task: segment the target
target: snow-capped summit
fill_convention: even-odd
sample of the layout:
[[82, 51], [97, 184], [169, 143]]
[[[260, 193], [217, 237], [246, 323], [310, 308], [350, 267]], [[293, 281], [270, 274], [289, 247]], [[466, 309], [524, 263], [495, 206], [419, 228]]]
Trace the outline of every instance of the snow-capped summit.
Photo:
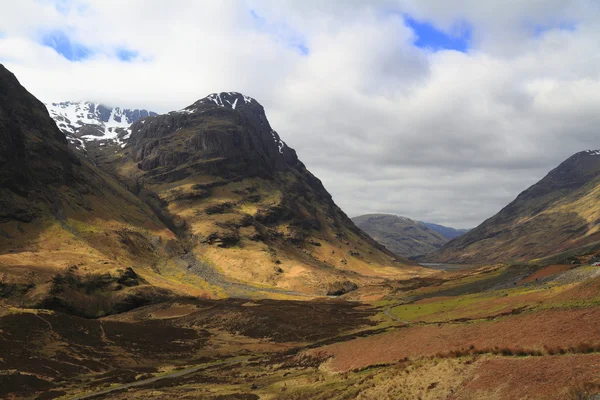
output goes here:
[[222, 92], [220, 93], [213, 93], [199, 100], [193, 104], [183, 109], [175, 112], [180, 113], [193, 113], [198, 110], [198, 107], [202, 105], [210, 105], [234, 109], [234, 110], [240, 106], [245, 106], [252, 105], [261, 107], [257, 101], [250, 97], [238, 92]]
[[131, 124], [145, 117], [157, 115], [156, 113], [141, 109], [129, 109], [113, 108], [91, 102], [61, 102], [57, 103], [46, 104], [47, 109], [59, 128], [67, 137], [72, 145], [81, 150], [85, 150], [85, 144], [92, 141], [109, 140], [121, 144], [127, 139], [130, 133], [129, 128]]

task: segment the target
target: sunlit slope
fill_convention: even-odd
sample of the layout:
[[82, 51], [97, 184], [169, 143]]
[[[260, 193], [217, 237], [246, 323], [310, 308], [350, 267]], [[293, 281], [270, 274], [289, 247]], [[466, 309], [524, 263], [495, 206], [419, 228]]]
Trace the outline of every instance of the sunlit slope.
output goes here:
[[54, 308], [65, 308], [84, 315], [109, 314], [117, 304], [130, 307], [168, 297], [172, 293], [219, 296], [219, 290], [177, 266], [175, 262], [184, 252], [175, 235], [159, 220], [148, 206], [111, 177], [78, 157], [68, 149], [66, 140], [42, 104], [24, 89], [10, 72], [0, 66], [0, 228], [0, 301], [26, 306], [50, 305]]

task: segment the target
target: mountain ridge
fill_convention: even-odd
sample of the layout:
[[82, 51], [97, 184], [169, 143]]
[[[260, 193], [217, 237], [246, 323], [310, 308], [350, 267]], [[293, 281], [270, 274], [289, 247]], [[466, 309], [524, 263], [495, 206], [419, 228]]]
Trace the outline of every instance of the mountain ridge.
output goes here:
[[596, 205], [600, 190], [600, 150], [585, 150], [572, 155], [551, 171], [542, 179], [518, 195], [515, 199], [496, 214], [466, 234], [451, 241], [436, 253], [429, 256], [429, 260], [445, 262], [483, 263], [488, 262], [522, 262], [549, 256], [590, 244], [600, 240], [599, 228], [600, 210]]
[[376, 214], [367, 214], [351, 218], [358, 227], [364, 231], [377, 241], [396, 254], [405, 257], [410, 257], [412, 258], [428, 254], [442, 247], [448, 240], [439, 233], [429, 228], [422, 223], [409, 218], [390, 214]]

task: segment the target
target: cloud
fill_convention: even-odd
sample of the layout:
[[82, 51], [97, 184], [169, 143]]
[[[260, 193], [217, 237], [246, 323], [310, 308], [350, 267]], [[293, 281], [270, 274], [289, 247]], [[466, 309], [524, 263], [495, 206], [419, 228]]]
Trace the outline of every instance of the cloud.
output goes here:
[[[180, 0], [83, 1], [22, 0], [5, 5], [0, 16], [0, 61], [15, 72], [25, 86], [44, 101], [92, 100], [125, 107], [142, 107], [162, 112], [181, 108], [210, 93], [220, 91], [240, 91], [262, 102], [273, 126], [331, 192], [336, 202], [351, 216], [371, 212], [391, 212], [416, 219], [470, 228], [493, 214], [575, 151], [599, 147], [600, 91], [600, 4], [592, 0], [511, 2], [407, 0], [383, 0], [359, 3], [349, 0], [316, 1], [266, 0], [195, 2]], [[43, 37], [49, 33], [60, 33], [53, 47]], [[57, 50], [65, 46], [71, 49], [71, 56]], [[81, 57], [78, 47], [90, 50]]]

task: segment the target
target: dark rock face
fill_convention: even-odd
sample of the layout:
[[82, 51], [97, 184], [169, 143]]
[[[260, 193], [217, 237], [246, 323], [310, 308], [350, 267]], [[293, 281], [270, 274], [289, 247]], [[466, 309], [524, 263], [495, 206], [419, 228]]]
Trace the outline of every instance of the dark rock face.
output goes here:
[[55, 187], [65, 184], [71, 184], [76, 179], [74, 171], [81, 164], [76, 156], [68, 151], [66, 138], [50, 117], [44, 105], [23, 88], [13, 74], [0, 65], [0, 219], [31, 220], [35, 214], [34, 207], [29, 202], [37, 196], [44, 196], [48, 186]]
[[[316, 191], [331, 203], [331, 197], [318, 178], [311, 174], [299, 160], [295, 151], [286, 145], [271, 127], [266, 117], [263, 107], [255, 100], [236, 92], [224, 92], [220, 94], [212, 94], [180, 111], [145, 119], [132, 125], [132, 133], [128, 141], [128, 145], [139, 168], [145, 171], [150, 171], [161, 168], [161, 175], [149, 174], [151, 181], [178, 180], [186, 176], [201, 173], [216, 175], [228, 180], [242, 179], [252, 177], [273, 178], [275, 173], [293, 170], [303, 178], [295, 184], [295, 191], [300, 195], [306, 194], [309, 188]], [[171, 174], [167, 171], [177, 169], [177, 173]]]
[[[230, 174], [253, 175], [264, 177], [269, 177], [275, 172], [284, 170], [288, 167], [302, 166], [298, 159], [294, 150], [288, 147], [271, 127], [265, 115], [263, 107], [256, 101], [238, 93], [231, 92], [211, 95], [178, 112], [174, 112], [145, 120], [132, 125], [132, 133], [128, 143], [134, 148], [136, 160], [142, 170], [150, 170], [159, 167], [172, 167], [196, 160], [216, 160], [210, 165], [206, 163], [203, 168], [211, 172], [215, 168], [221, 170], [218, 159], [228, 159]], [[238, 172], [235, 164], [241, 168]]]

